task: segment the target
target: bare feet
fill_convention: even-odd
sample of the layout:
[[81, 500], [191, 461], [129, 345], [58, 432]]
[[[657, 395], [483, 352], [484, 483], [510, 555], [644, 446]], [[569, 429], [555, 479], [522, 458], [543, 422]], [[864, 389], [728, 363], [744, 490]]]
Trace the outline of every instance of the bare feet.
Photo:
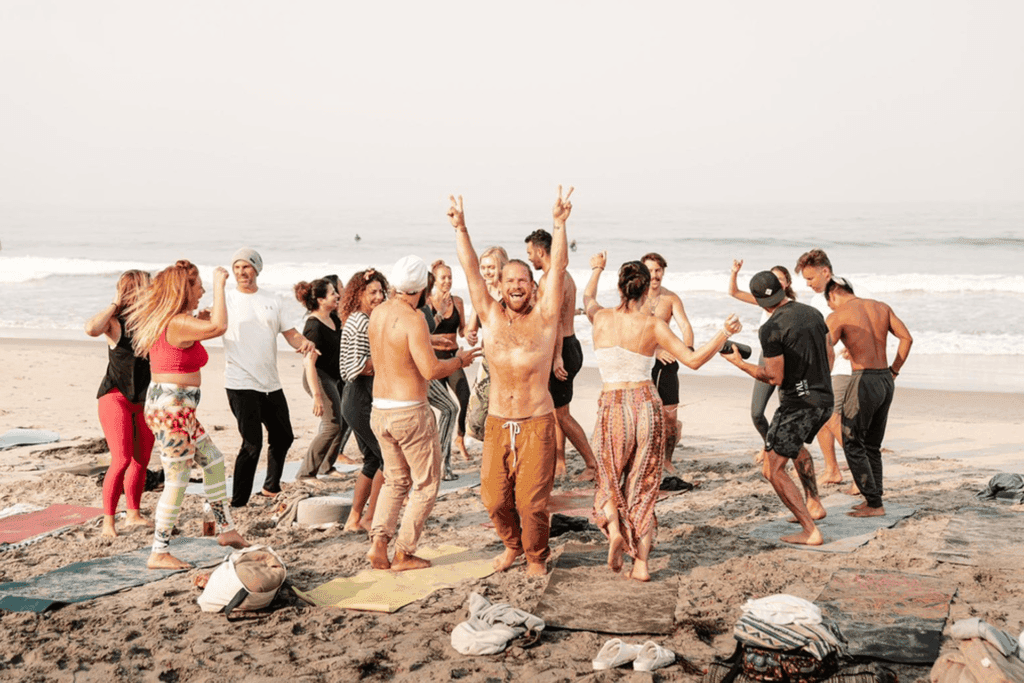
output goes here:
[[823, 545], [823, 538], [816, 526], [813, 531], [809, 533], [805, 531], [795, 534], [781, 537], [780, 540], [787, 543], [806, 545]]
[[521, 553], [523, 552], [507, 548], [500, 555], [494, 558], [492, 565], [495, 571], [504, 571], [510, 568], [518, 557], [523, 554]]
[[166, 569], [177, 570], [190, 569], [194, 566], [187, 562], [178, 559], [174, 557], [169, 553], [152, 553], [147, 562], [147, 568], [152, 569]]
[[265, 489], [261, 489], [260, 494], [265, 497], [272, 499], [276, 498], [280, 492], [276, 493], [270, 492]]
[[126, 513], [125, 528], [140, 527], [154, 528], [154, 523], [150, 520], [142, 516], [140, 510], [128, 510]]
[[104, 537], [113, 538], [118, 536], [115, 525], [115, 519], [113, 515], [104, 515], [101, 534]]
[[843, 480], [841, 472], [837, 470], [833, 471], [825, 470], [817, 480], [819, 486], [824, 485], [836, 485], [841, 484]]
[[[812, 500], [807, 500], [806, 506], [813, 520], [817, 521], [823, 519], [827, 516], [827, 512], [819, 502]], [[792, 516], [787, 519], [787, 522], [794, 523], [798, 523], [796, 516]]]
[[855, 517], [874, 517], [883, 516], [886, 514], [884, 506], [875, 508], [873, 507], [869, 507], [865, 505], [865, 508], [857, 509], [847, 513], [848, 516]]
[[610, 537], [607, 563], [610, 569], [616, 573], [620, 572], [623, 566], [623, 555], [625, 547], [625, 540], [621, 534]]
[[367, 553], [367, 557], [371, 565], [375, 569], [389, 569], [392, 567], [387, 554], [387, 549], [388, 539], [384, 536], [379, 536], [373, 539], [370, 549]]
[[360, 515], [356, 514], [354, 510], [353, 510], [346, 522], [343, 528], [343, 533], [356, 532], [356, 531], [365, 530], [365, 528], [362, 523], [362, 519]]
[[596, 478], [596, 470], [593, 468], [588, 466], [579, 474], [574, 477], [574, 481], [582, 482], [587, 481], [594, 481]]
[[232, 530], [224, 532], [218, 535], [217, 538], [219, 545], [224, 546], [229, 546], [236, 549], [246, 548], [250, 545], [237, 531], [232, 529]]
[[547, 572], [546, 562], [533, 562], [527, 561], [526, 575], [532, 577], [536, 577], [545, 576]]
[[628, 578], [642, 582], [646, 582], [650, 581], [649, 567], [646, 561], [635, 560], [628, 575]]
[[853, 496], [859, 496], [860, 492], [858, 487], [854, 481], [850, 487], [843, 491], [845, 494]]
[[666, 458], [663, 462], [662, 469], [664, 473], [675, 474], [676, 472], [676, 468], [670, 460]]
[[402, 551], [397, 551], [391, 566], [392, 571], [402, 571], [426, 568], [432, 566], [430, 561]]
[[855, 505], [851, 506], [851, 509], [856, 510], [861, 510], [867, 507], [867, 501], [863, 501]]

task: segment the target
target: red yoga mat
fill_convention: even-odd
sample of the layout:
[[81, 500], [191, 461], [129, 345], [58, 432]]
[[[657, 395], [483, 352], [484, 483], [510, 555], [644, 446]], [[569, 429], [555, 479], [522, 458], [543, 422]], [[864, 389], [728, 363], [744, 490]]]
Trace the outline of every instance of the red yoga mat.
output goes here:
[[14, 515], [0, 520], [0, 544], [18, 543], [29, 538], [71, 525], [82, 524], [97, 518], [103, 514], [103, 510], [98, 508], [59, 504], [50, 506], [42, 511]]

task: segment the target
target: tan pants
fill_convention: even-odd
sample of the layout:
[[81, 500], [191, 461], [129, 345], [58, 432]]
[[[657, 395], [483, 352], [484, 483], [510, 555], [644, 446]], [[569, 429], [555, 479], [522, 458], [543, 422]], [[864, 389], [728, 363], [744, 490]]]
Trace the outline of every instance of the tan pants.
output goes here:
[[380, 493], [372, 525], [371, 537], [384, 536], [388, 539], [394, 538], [401, 508], [408, 496], [408, 501], [396, 542], [396, 549], [408, 554], [414, 553], [427, 519], [435, 503], [440, 481], [441, 451], [434, 413], [427, 403], [411, 407], [390, 410], [372, 409], [370, 426], [379, 443], [384, 463], [384, 484]]
[[481, 498], [499, 537], [508, 549], [525, 553], [529, 562], [544, 563], [550, 554], [548, 543], [550, 528], [548, 505], [554, 481], [555, 461], [555, 415], [551, 414], [516, 421], [489, 415], [486, 422], [481, 477]]

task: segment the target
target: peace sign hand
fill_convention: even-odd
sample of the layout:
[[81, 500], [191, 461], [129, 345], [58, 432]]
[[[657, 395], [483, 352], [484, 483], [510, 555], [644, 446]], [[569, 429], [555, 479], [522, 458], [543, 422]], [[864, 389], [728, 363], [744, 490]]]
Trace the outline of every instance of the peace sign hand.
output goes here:
[[563, 200], [562, 191], [562, 186], [558, 185], [558, 198], [553, 208], [553, 213], [554, 223], [556, 227], [565, 227], [565, 223], [571, 212], [572, 205], [569, 199], [574, 189], [571, 185]]
[[460, 194], [457, 201], [454, 195], [450, 195], [450, 200], [451, 204], [447, 214], [450, 220], [452, 227], [457, 231], [466, 229], [463, 205], [463, 199]]

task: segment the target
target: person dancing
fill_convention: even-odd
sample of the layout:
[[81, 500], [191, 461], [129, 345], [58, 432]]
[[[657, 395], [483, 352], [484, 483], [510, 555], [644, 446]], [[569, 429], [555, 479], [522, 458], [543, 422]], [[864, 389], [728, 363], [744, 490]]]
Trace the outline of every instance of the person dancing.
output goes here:
[[105, 336], [108, 344], [108, 365], [97, 394], [100, 421], [111, 455], [111, 463], [103, 480], [103, 500], [104, 514], [102, 532], [103, 537], [116, 537], [115, 516], [117, 505], [123, 492], [126, 503], [125, 528], [154, 525], [142, 515], [140, 509], [148, 465], [154, 445], [154, 435], [145, 422], [144, 404], [150, 377], [150, 365], [148, 359], [136, 357], [132, 344], [132, 337], [126, 329], [124, 314], [136, 301], [139, 295], [150, 283], [150, 274], [140, 270], [128, 270], [119, 277], [113, 301], [85, 323], [85, 332], [92, 337]]
[[196, 417], [196, 409], [200, 400], [201, 369], [208, 362], [208, 355], [201, 342], [223, 335], [227, 328], [225, 289], [228, 272], [219, 266], [214, 272], [214, 299], [211, 314], [193, 315], [204, 292], [197, 266], [186, 260], [180, 260], [158, 274], [129, 311], [127, 325], [136, 354], [149, 357], [152, 375], [145, 406], [145, 418], [159, 446], [165, 477], [164, 489], [157, 506], [153, 549], [146, 565], [151, 569], [186, 569], [193, 565], [169, 554], [169, 542], [180, 512], [193, 461], [202, 468], [205, 495], [218, 527], [218, 543], [240, 549], [249, 545], [235, 528], [227, 501], [224, 458]]
[[[435, 325], [431, 335], [431, 342], [437, 358], [443, 360], [454, 358], [458, 351], [458, 336], [465, 336], [465, 327], [466, 317], [462, 298], [451, 294], [452, 278], [452, 269], [442, 260], [436, 260], [430, 268], [435, 280], [435, 284], [428, 297], [428, 302], [433, 313]], [[458, 429], [454, 442], [454, 448], [464, 460], [470, 460], [465, 447], [466, 419], [470, 396], [469, 386], [464, 369], [459, 368], [450, 376], [445, 379], [459, 401]]]
[[661, 346], [690, 369], [698, 369], [720, 351], [725, 341], [742, 327], [736, 315], [730, 315], [715, 336], [694, 352], [673, 333], [664, 320], [650, 314], [644, 305], [651, 278], [648, 268], [640, 261], [625, 262], [619, 269], [618, 288], [621, 299], [617, 308], [604, 308], [596, 300], [599, 279], [608, 258], [603, 251], [591, 258], [592, 273], [583, 295], [585, 311], [593, 326], [593, 346], [603, 381], [593, 442], [597, 461], [598, 483], [594, 506], [600, 524], [609, 538], [608, 565], [616, 573], [622, 569], [624, 551], [634, 559], [629, 578], [639, 581], [650, 580], [648, 561], [657, 525], [654, 508], [660, 486], [664, 457], [665, 424], [661, 401], [651, 379], [656, 350]]

